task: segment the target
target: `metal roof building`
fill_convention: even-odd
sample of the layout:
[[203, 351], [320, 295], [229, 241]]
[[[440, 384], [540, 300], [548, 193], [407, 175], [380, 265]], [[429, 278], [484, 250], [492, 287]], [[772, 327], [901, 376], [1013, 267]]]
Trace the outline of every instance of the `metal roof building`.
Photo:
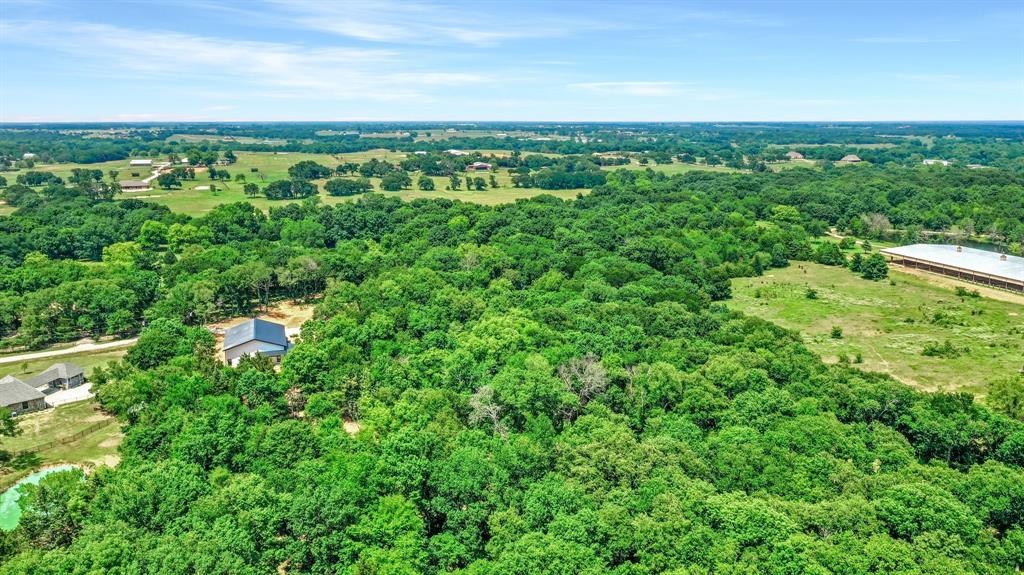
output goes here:
[[1024, 258], [961, 246], [938, 244], [915, 244], [879, 250], [894, 263], [1004, 289], [1024, 292]]
[[285, 355], [291, 346], [284, 325], [260, 319], [251, 319], [229, 328], [225, 331], [222, 348], [225, 357], [225, 361], [231, 365], [237, 365], [239, 359], [245, 355], [261, 355], [273, 358], [274, 362], [280, 362], [281, 356]]

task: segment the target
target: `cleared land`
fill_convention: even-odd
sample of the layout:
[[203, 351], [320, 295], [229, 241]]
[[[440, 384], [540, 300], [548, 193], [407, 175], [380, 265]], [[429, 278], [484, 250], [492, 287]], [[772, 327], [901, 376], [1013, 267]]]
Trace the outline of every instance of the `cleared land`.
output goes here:
[[[771, 270], [761, 277], [734, 279], [731, 308], [760, 317], [801, 333], [808, 347], [830, 362], [838, 361], [841, 355], [854, 359], [859, 353], [863, 360], [862, 368], [891, 374], [899, 380], [923, 390], [962, 391], [983, 395], [992, 380], [1017, 372], [1024, 363], [1024, 305], [989, 298], [959, 297], [947, 282], [932, 283], [931, 278], [900, 272], [896, 267], [889, 271], [895, 286], [888, 281], [873, 282], [863, 279], [846, 269], [805, 262], [795, 262], [788, 268]], [[950, 341], [955, 357], [933, 357], [922, 355], [927, 344], [943, 344]], [[830, 335], [833, 326], [842, 327], [842, 339], [833, 339]], [[807, 298], [808, 287], [817, 291], [817, 299]], [[976, 289], [969, 284], [962, 284], [968, 289]]]
[[[122, 193], [122, 198], [138, 198], [166, 205], [174, 211], [194, 215], [201, 215], [220, 204], [247, 201], [264, 210], [285, 205], [289, 201], [272, 201], [262, 197], [250, 198], [244, 194], [242, 182], [211, 181], [205, 171], [196, 173], [196, 180], [184, 182], [183, 188], [170, 190], [154, 189], [150, 191]], [[406, 157], [406, 153], [381, 150], [339, 155], [325, 154], [240, 152], [236, 164], [220, 168], [234, 174], [245, 174], [247, 182], [255, 182], [262, 187], [274, 181], [288, 179], [287, 168], [301, 161], [311, 160], [332, 168], [343, 162], [363, 163], [373, 158], [397, 163]], [[447, 177], [434, 177], [435, 191], [429, 192], [412, 189], [395, 192], [379, 192], [380, 178], [370, 178], [379, 193], [392, 194], [405, 200], [424, 198], [442, 198], [490, 205], [513, 202], [518, 199], [548, 194], [568, 200], [588, 190], [544, 190], [537, 188], [514, 188], [507, 170], [500, 170], [495, 174], [500, 188], [481, 191], [466, 191], [464, 181], [462, 191], [444, 191], [449, 182]], [[335, 197], [327, 195], [322, 189], [324, 180], [317, 180], [321, 201], [330, 205], [350, 201], [361, 196]], [[216, 186], [216, 191], [201, 189], [212, 185]], [[488, 180], [489, 174], [479, 174]]]
[[0, 364], [0, 377], [12, 375], [23, 380], [36, 375], [55, 363], [60, 362], [73, 363], [83, 368], [88, 376], [95, 366], [105, 366], [108, 362], [120, 359], [128, 351], [129, 347], [121, 347], [113, 349], [86, 351], [79, 353]]
[[[98, 402], [90, 400], [66, 405], [17, 418], [21, 432], [17, 437], [3, 439], [0, 443], [0, 449], [16, 452], [32, 450], [31, 454], [20, 457], [25, 467], [5, 474], [0, 474], [0, 492], [31, 471], [43, 466], [65, 463], [87, 466], [96, 465], [116, 465], [119, 460], [117, 450], [123, 438], [119, 425], [113, 417], [100, 411]], [[77, 435], [82, 436], [61, 444], [59, 440]], [[35, 449], [41, 445], [44, 449]], [[52, 442], [57, 445], [46, 445]]]

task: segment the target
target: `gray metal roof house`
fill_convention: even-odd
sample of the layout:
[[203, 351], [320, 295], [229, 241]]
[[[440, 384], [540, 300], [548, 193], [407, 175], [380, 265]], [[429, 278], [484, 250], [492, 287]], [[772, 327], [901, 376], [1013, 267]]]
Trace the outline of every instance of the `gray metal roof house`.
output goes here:
[[41, 373], [29, 379], [28, 384], [45, 392], [48, 389], [58, 390], [61, 389], [68, 389], [80, 386], [85, 382], [84, 371], [81, 367], [68, 363], [56, 363]]
[[269, 357], [276, 363], [280, 363], [282, 357], [286, 354], [290, 347], [290, 343], [287, 337], [284, 325], [260, 319], [250, 319], [238, 325], [228, 328], [225, 332], [222, 346], [225, 362], [235, 367], [244, 355], [261, 355]]
[[15, 377], [9, 375], [0, 379], [0, 406], [9, 409], [14, 416], [41, 410], [47, 407], [44, 394], [36, 389]]

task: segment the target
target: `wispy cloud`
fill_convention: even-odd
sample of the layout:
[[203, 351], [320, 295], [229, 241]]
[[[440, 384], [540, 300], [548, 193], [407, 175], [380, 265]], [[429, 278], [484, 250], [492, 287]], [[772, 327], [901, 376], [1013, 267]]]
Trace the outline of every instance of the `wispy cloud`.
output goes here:
[[[328, 2], [321, 0], [267, 0], [267, 3], [278, 9], [294, 23], [309, 29], [366, 41], [399, 44], [461, 44], [481, 47], [497, 45], [510, 40], [536, 38], [564, 37], [578, 31], [608, 29], [614, 27], [611, 23], [579, 18], [554, 18], [540, 15], [541, 11], [516, 10], [515, 22], [502, 21], [494, 15], [497, 4], [488, 4], [485, 10], [460, 8], [446, 4], [420, 1], [370, 0], [356, 0], [344, 2]], [[481, 28], [481, 16], [486, 13], [489, 20], [495, 20], [495, 25]]]
[[[376, 100], [391, 100], [421, 97], [425, 88], [481, 82], [488, 79], [485, 74], [431, 70], [420, 63], [410, 63], [396, 50], [331, 47], [311, 48], [295, 44], [232, 40], [157, 30], [134, 30], [102, 24], [71, 24], [42, 21], [8, 21], [0, 23], [1, 41], [58, 50], [81, 60], [114, 70], [119, 77], [129, 73], [140, 78], [187, 78], [201, 85], [204, 79], [219, 81], [228, 79], [260, 88], [260, 95], [276, 98], [333, 99], [354, 98]], [[167, 46], [178, 47], [169, 52]]]
[[941, 38], [921, 36], [873, 36], [871, 37], [864, 37], [854, 38], [853, 41], [858, 43], [877, 44], [925, 44], [948, 43], [956, 42], [959, 40], [952, 38]]
[[568, 85], [570, 88], [582, 90], [594, 93], [607, 94], [613, 94], [643, 97], [662, 97], [676, 95], [683, 92], [685, 85], [679, 82], [663, 81], [606, 81], [602, 82], [592, 82], [572, 83]]

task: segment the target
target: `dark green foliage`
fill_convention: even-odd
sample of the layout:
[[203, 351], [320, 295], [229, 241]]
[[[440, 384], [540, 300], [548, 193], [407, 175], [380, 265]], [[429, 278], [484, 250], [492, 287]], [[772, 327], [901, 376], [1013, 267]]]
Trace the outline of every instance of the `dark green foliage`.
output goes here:
[[310, 180], [327, 178], [334, 174], [334, 170], [310, 160], [305, 160], [297, 163], [288, 168], [288, 175], [293, 180]]
[[365, 193], [372, 191], [373, 187], [369, 179], [363, 178], [351, 179], [338, 178], [329, 180], [325, 184], [325, 189], [329, 195], [336, 196], [347, 196]]
[[877, 281], [888, 277], [888, 265], [884, 257], [878, 253], [874, 253], [866, 258], [860, 268], [861, 275], [866, 279]]
[[[570, 203], [546, 196], [494, 208], [435, 199], [408, 202], [380, 193], [326, 207], [313, 200], [274, 207], [268, 215], [248, 204], [223, 205], [193, 220], [135, 202], [106, 202], [49, 192], [1, 223], [9, 233], [0, 236], [0, 322], [9, 333], [24, 330], [23, 301], [42, 317], [54, 291], [119, 293], [94, 281], [110, 282], [137, 296], [134, 310], [149, 323], [125, 360], [99, 372], [94, 382], [104, 407], [121, 417], [126, 435], [118, 468], [44, 482], [45, 494], [25, 499], [26, 524], [0, 539], [0, 573], [505, 573], [597, 574], [768, 573], [1015, 573], [1024, 552], [1024, 424], [1012, 418], [1018, 403], [1012, 386], [991, 398], [997, 414], [963, 394], [923, 394], [880, 374], [820, 362], [794, 334], [711, 302], [728, 296], [730, 279], [814, 258], [810, 233], [867, 210], [837, 190], [864, 167], [826, 172], [666, 175], [651, 171], [605, 172], [606, 184]], [[322, 292], [316, 313], [277, 373], [265, 360], [249, 359], [236, 369], [222, 367], [213, 358], [213, 336], [200, 325], [215, 318], [248, 314], [274, 297], [304, 298]], [[727, 147], [701, 143], [691, 155], [743, 161]], [[516, 154], [506, 160], [534, 175], [556, 165]], [[66, 303], [92, 322], [110, 319], [71, 298]], [[64, 335], [66, 319], [55, 314], [54, 323]]]

